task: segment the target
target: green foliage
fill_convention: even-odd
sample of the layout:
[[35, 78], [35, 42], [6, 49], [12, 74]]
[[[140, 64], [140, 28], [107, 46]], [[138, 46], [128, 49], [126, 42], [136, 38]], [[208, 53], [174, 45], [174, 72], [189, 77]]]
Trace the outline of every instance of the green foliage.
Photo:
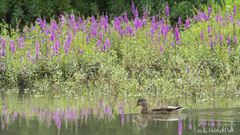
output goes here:
[[[132, 15], [132, 11], [131, 7], [132, 1], [128, 0], [10, 0], [12, 1], [6, 0], [1, 0], [0, 11], [0, 18], [1, 18], [0, 22], [4, 22], [11, 25], [14, 29], [17, 26], [21, 28], [27, 24], [28, 26], [32, 23], [39, 17], [43, 17], [49, 21], [51, 17], [52, 18], [57, 18], [61, 14], [69, 14], [74, 13], [75, 15], [86, 16], [84, 17], [95, 15], [109, 14], [111, 18], [122, 15], [126, 11], [128, 15]], [[168, 1], [164, 0], [134, 0], [136, 10], [138, 10], [140, 17], [144, 11], [148, 9], [150, 15], [156, 15], [160, 13], [163, 14], [165, 13], [165, 6], [169, 5], [171, 21], [172, 24], [176, 22], [179, 16], [184, 20], [188, 16], [192, 16], [193, 14], [192, 9], [199, 8], [200, 4], [205, 4], [208, 2], [205, 0], [177, 0], [179, 1], [172, 0]], [[131, 16], [128, 17], [131, 18]]]
[[[99, 93], [103, 95], [110, 95], [126, 97], [137, 97], [142, 95], [179, 100], [189, 98], [195, 102], [199, 99], [209, 99], [220, 96], [225, 97], [238, 96], [240, 85], [240, 69], [238, 65], [240, 64], [240, 47], [234, 43], [234, 36], [239, 35], [239, 24], [237, 25], [238, 16], [233, 16], [235, 21], [231, 21], [231, 19], [225, 19], [225, 25], [220, 22], [216, 22], [217, 11], [222, 7], [213, 5], [211, 16], [208, 21], [203, 20], [199, 21], [192, 21], [189, 28], [185, 28], [183, 25], [179, 27], [180, 31], [180, 44], [176, 44], [174, 29], [170, 29], [167, 34], [167, 40], [162, 34], [160, 39], [157, 32], [151, 36], [151, 19], [147, 18], [147, 23], [138, 30], [134, 28], [136, 22], [132, 21], [127, 24], [134, 29], [134, 36], [126, 34], [122, 37], [114, 27], [114, 22], [107, 24], [109, 29], [99, 28], [97, 24], [97, 36], [90, 38], [90, 28], [96, 24], [90, 22], [90, 18], [85, 19], [87, 31], [82, 30], [74, 31], [71, 26], [75, 23], [61, 21], [56, 25], [61, 25], [61, 29], [55, 30], [57, 39], [51, 40], [51, 33], [42, 32], [42, 29], [39, 24], [33, 24], [31, 28], [26, 27], [20, 35], [18, 30], [11, 29], [11, 35], [7, 32], [8, 26], [1, 25], [1, 38], [6, 39], [7, 44], [6, 55], [0, 57], [1, 62], [5, 63], [7, 70], [0, 70], [0, 74], [1, 86], [5, 92], [15, 89], [21, 93], [29, 92], [35, 94], [44, 94], [48, 92], [56, 94], [65, 94], [73, 96], [86, 93], [91, 94]], [[23, 49], [18, 47], [17, 42], [15, 42], [16, 54], [11, 51], [10, 41], [21, 37], [24, 36], [25, 48]], [[192, 1], [188, 1], [171, 7], [179, 11], [171, 16], [178, 16], [178, 13], [189, 14], [179, 7], [189, 8], [187, 3]], [[100, 36], [99, 31], [103, 31], [103, 38], [102, 40], [105, 44], [106, 39], [110, 39], [110, 46], [103, 52], [103, 44], [97, 46]], [[223, 18], [226, 13], [232, 12], [233, 2], [228, 5], [222, 5], [223, 9], [230, 8], [225, 12], [221, 12]], [[64, 49], [65, 42], [68, 40], [68, 34], [71, 34], [71, 43], [67, 54]], [[61, 43], [59, 51], [56, 56], [53, 53], [53, 48], [56, 44], [56, 40]], [[39, 40], [39, 58], [36, 57], [36, 41]], [[201, 41], [200, 35], [202, 31], [205, 35], [205, 39]], [[47, 24], [46, 28], [53, 29], [51, 24], [54, 20]], [[207, 31], [209, 26], [214, 29], [210, 35]], [[121, 24], [122, 29], [126, 30], [126, 23]], [[210, 42], [213, 37], [215, 44], [211, 47]], [[221, 34], [223, 38], [222, 44], [218, 38]], [[47, 1], [51, 7], [54, 2]], [[86, 43], [86, 36], [89, 36], [89, 41]], [[231, 36], [231, 42], [226, 41]], [[59, 7], [62, 7], [61, 2], [59, 2]], [[207, 11], [207, 6], [202, 8]], [[81, 23], [79, 28], [84, 28]], [[166, 25], [170, 26], [168, 20]], [[66, 16], [66, 20], [71, 19]]]

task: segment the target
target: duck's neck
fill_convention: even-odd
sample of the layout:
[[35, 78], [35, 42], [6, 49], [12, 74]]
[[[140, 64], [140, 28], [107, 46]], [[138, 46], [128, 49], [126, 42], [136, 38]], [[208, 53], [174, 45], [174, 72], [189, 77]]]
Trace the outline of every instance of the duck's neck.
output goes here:
[[146, 106], [142, 106], [142, 110], [148, 110], [147, 104]]
[[141, 114], [148, 114], [148, 110], [147, 106], [143, 106], [142, 105]]

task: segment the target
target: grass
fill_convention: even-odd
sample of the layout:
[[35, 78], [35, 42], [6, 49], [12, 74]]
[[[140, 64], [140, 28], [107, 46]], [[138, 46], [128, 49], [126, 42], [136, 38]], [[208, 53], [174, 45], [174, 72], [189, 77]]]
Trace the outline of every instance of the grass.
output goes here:
[[[21, 33], [19, 29], [12, 29], [10, 33], [7, 30], [7, 24], [1, 25], [0, 48], [2, 52], [0, 56], [1, 69], [0, 71], [1, 89], [3, 93], [11, 94], [18, 93], [22, 94], [25, 93], [36, 95], [48, 94], [74, 96], [80, 96], [87, 93], [91, 95], [98, 94], [102, 96], [112, 95], [115, 97], [155, 97], [161, 99], [188, 100], [195, 102], [202, 99], [207, 100], [215, 99], [216, 97], [223, 98], [235, 98], [239, 97], [240, 77], [240, 71], [239, 66], [240, 62], [239, 33], [239, 12], [240, 2], [230, 0], [223, 1], [221, 6], [213, 3], [211, 7], [202, 6], [202, 11], [197, 11], [195, 16], [173, 26], [170, 26], [167, 16], [153, 16], [147, 15], [139, 18], [136, 13], [130, 20], [123, 16], [118, 17], [110, 21], [106, 15], [98, 19], [91, 17], [84, 19], [75, 17], [73, 14], [69, 15], [61, 15], [58, 20], [52, 20], [49, 24], [40, 18], [30, 27], [25, 27]], [[236, 11], [233, 9], [236, 5]]]

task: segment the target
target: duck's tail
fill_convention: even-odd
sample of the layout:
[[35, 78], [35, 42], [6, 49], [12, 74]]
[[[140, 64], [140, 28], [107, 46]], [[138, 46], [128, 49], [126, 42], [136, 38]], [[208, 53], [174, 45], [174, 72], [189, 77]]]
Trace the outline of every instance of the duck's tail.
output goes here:
[[176, 111], [180, 112], [184, 109], [186, 108], [179, 106], [176, 108]]

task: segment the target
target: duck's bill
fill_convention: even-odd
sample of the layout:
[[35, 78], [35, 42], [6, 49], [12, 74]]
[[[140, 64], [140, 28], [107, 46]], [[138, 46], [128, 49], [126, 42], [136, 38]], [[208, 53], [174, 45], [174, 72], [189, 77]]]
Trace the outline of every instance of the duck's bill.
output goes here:
[[137, 103], [137, 105], [132, 108], [135, 108], [139, 106]]

